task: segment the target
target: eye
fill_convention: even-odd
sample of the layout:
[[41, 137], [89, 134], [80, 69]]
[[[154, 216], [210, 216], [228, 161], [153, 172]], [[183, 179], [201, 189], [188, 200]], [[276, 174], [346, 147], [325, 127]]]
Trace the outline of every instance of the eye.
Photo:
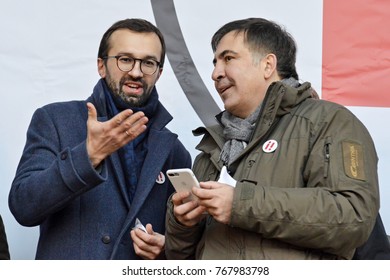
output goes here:
[[128, 64], [132, 64], [134, 61], [135, 60], [131, 57], [125, 56], [121, 56], [120, 58], [119, 56], [119, 61], [122, 63]]
[[144, 66], [152, 68], [156, 66], [158, 64], [153, 60], [146, 60], [142, 61], [142, 62]]
[[234, 59], [234, 57], [230, 56], [226, 56], [225, 59], [225, 61], [228, 61], [226, 62], [230, 61]]
[[231, 60], [235, 58], [232, 56], [227, 55], [224, 57], [224, 61], [227, 62], [231, 61]]

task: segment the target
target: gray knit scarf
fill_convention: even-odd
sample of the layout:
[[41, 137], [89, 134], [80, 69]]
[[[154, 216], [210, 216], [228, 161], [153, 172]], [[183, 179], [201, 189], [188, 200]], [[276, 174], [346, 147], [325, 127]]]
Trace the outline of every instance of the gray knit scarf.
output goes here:
[[221, 118], [221, 122], [224, 127], [223, 131], [226, 141], [221, 152], [220, 156], [220, 160], [222, 160], [223, 164], [229, 166], [238, 156], [246, 146], [249, 141], [257, 119], [260, 111], [261, 106], [257, 106], [259, 107], [249, 116], [245, 119], [240, 118], [233, 115], [227, 111], [223, 111]]
[[[254, 112], [245, 119], [240, 118], [233, 115], [227, 111], [223, 111], [221, 118], [221, 122], [224, 128], [223, 132], [225, 137], [226, 141], [220, 154], [220, 158], [225, 166], [229, 166], [239, 155], [243, 151], [247, 145], [249, 141], [253, 131], [260, 112], [261, 103]], [[289, 86], [294, 87], [298, 87], [300, 82], [291, 77], [283, 80], [281, 82]]]

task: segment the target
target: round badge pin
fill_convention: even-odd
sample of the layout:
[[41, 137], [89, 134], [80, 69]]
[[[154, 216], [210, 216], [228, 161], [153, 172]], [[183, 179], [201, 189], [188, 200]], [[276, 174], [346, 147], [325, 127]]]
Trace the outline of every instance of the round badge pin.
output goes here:
[[165, 177], [164, 173], [160, 171], [160, 172], [156, 180], [156, 183], [160, 184], [164, 184], [165, 180], [166, 180]]
[[263, 144], [262, 149], [265, 153], [270, 153], [274, 152], [277, 148], [278, 146], [278, 142], [275, 140], [271, 139], [269, 140], [268, 140]]

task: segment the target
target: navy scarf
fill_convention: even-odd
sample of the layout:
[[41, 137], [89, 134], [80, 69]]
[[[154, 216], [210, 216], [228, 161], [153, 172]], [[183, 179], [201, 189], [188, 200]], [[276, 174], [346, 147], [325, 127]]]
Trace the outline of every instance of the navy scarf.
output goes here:
[[158, 94], [155, 87], [154, 87], [148, 100], [143, 107], [131, 107], [118, 97], [112, 94], [104, 81], [102, 81], [103, 90], [106, 97], [106, 101], [108, 117], [109, 119], [126, 109], [130, 109], [134, 112], [142, 111], [148, 117], [149, 121], [147, 125], [147, 130], [119, 150], [119, 154], [124, 172], [129, 196], [130, 203], [132, 202], [137, 188], [138, 180], [147, 151], [147, 137], [158, 103]]

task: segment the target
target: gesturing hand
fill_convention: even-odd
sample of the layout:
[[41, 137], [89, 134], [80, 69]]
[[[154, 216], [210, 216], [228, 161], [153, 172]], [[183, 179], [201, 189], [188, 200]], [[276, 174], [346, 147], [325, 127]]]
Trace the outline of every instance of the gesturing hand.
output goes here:
[[141, 112], [133, 113], [130, 109], [122, 111], [111, 119], [105, 122], [99, 122], [97, 119], [97, 113], [96, 109], [92, 103], [87, 103], [88, 110], [87, 131], [87, 151], [92, 164], [95, 167], [108, 156], [134, 139], [139, 135], [146, 130], [146, 125], [149, 119]]

